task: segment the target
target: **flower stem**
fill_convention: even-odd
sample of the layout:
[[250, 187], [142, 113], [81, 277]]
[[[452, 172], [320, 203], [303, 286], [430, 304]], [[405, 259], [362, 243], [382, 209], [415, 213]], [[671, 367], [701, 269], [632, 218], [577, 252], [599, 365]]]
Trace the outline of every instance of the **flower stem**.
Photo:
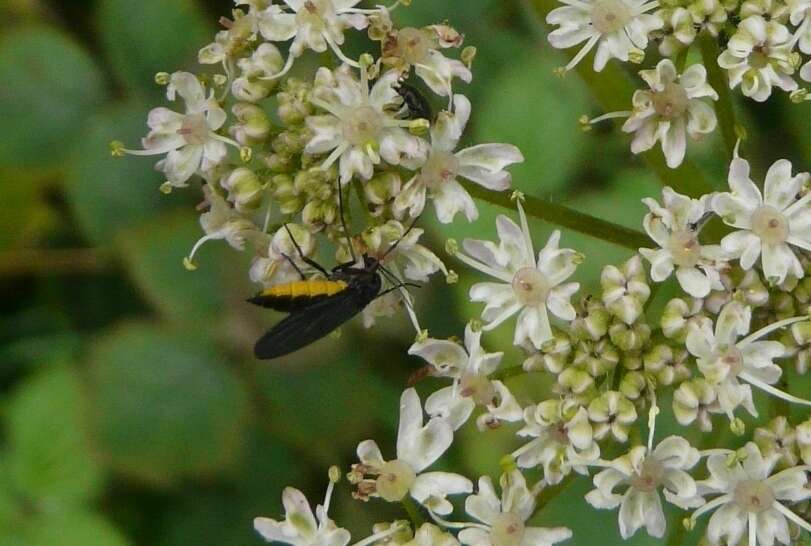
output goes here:
[[[605, 112], [628, 110], [635, 88], [616, 61], [610, 62], [600, 73], [595, 73], [589, 61], [585, 59], [574, 68]], [[659, 179], [662, 185], [669, 186], [678, 192], [697, 198], [715, 189], [704, 177], [699, 169], [686, 160], [676, 169], [669, 168], [661, 151], [659, 148], [640, 154]], [[530, 25], [538, 38], [546, 42], [547, 30], [543, 23], [547, 14], [559, 5], [557, 0], [523, 0], [524, 9], [530, 16]], [[578, 48], [576, 47], [564, 52], [569, 58]]]
[[416, 504], [412, 498], [407, 494], [401, 501], [401, 504], [407, 513], [415, 531], [425, 522], [425, 520], [420, 513]]
[[[641, 247], [650, 246], [651, 242], [647, 236], [642, 232], [618, 225], [541, 198], [526, 195], [523, 204], [526, 214], [545, 221], [636, 251]], [[515, 209], [515, 205], [507, 192], [497, 192], [488, 190], [467, 181], [462, 181], [463, 187], [475, 198], [504, 208]]]
[[716, 38], [705, 31], [700, 34], [699, 43], [704, 63], [707, 70], [708, 82], [718, 94], [719, 99], [713, 103], [715, 109], [723, 139], [725, 150], [729, 159], [732, 159], [737, 140], [736, 121], [731, 94], [725, 73], [719, 66], [717, 60], [720, 54]]

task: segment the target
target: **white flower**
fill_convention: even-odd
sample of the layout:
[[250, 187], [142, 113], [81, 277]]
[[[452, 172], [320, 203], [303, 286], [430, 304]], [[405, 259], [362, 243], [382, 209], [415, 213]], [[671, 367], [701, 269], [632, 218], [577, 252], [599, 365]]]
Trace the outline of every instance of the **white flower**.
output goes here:
[[675, 269], [680, 286], [690, 295], [697, 298], [706, 297], [710, 291], [723, 289], [718, 270], [724, 255], [718, 245], [701, 245], [698, 238], [700, 228], [710, 210], [711, 196], [705, 196], [700, 199], [694, 199], [675, 192], [669, 187], [664, 187], [662, 194], [663, 206], [650, 197], [642, 200], [650, 211], [645, 217], [643, 223], [646, 233], [659, 245], [659, 249], [639, 249], [640, 254], [651, 263], [651, 278], [656, 282], [662, 282], [671, 276]]
[[572, 249], [559, 249], [560, 231], [553, 232], [546, 245], [540, 252], [536, 261], [529, 229], [523, 209], [518, 203], [521, 228], [511, 219], [503, 215], [498, 216], [496, 223], [500, 241], [498, 245], [491, 242], [468, 239], [464, 241], [464, 248], [469, 256], [459, 253], [456, 257], [474, 268], [496, 278], [499, 282], [477, 283], [471, 287], [469, 294], [472, 301], [486, 303], [481, 317], [488, 323], [482, 329], [490, 331], [514, 315], [519, 314], [516, 325], [513, 341], [517, 346], [529, 341], [536, 349], [553, 337], [548, 315], [548, 311], [562, 320], [571, 321], [577, 316], [569, 298], [579, 289], [579, 283], [565, 283], [582, 260], [582, 255]]
[[188, 256], [184, 261], [186, 268], [191, 270], [196, 269], [193, 260], [196, 253], [205, 242], [212, 240], [226, 240], [234, 249], [243, 250], [247, 238], [259, 234], [259, 229], [249, 220], [245, 218], [232, 208], [224, 198], [215, 192], [207, 189], [205, 193], [210, 209], [201, 215], [199, 220], [205, 234], [196, 242]]
[[413, 539], [403, 544], [403, 546], [459, 546], [458, 540], [451, 534], [442, 530], [438, 526], [428, 523], [423, 523], [415, 533]]
[[597, 46], [593, 67], [598, 72], [602, 70], [609, 59], [616, 58], [624, 62], [628, 61], [631, 53], [646, 49], [648, 44], [648, 37], [651, 32], [662, 27], [663, 23], [659, 17], [646, 13], [659, 5], [658, 1], [632, 0], [561, 0], [567, 5], [551, 10], [546, 19], [547, 23], [560, 26], [547, 37], [554, 48], [565, 49], [586, 42], [566, 68], [571, 70], [592, 49]]
[[788, 545], [792, 543], [789, 533], [788, 520], [807, 530], [811, 530], [810, 525], [786, 507], [784, 503], [795, 503], [811, 498], [811, 489], [806, 488], [808, 467], [795, 467], [772, 474], [776, 462], [780, 456], [764, 457], [755, 443], [749, 442], [737, 455], [733, 452], [724, 450], [711, 454], [706, 463], [711, 477], [698, 483], [700, 493], [704, 495], [716, 493], [720, 494], [695, 512], [692, 517], [693, 521], [704, 513], [715, 510], [707, 527], [707, 537], [714, 546], [720, 543], [735, 546], [748, 534], [748, 546], [773, 546], [775, 541]]
[[409, 180], [395, 199], [394, 207], [397, 212], [407, 211], [411, 217], [418, 217], [424, 209], [427, 196], [433, 200], [438, 219], [443, 223], [451, 223], [458, 212], [463, 211], [469, 222], [478, 218], [478, 211], [472, 198], [456, 179], [463, 177], [491, 190], [505, 190], [510, 187], [511, 175], [503, 169], [511, 164], [525, 160], [517, 147], [507, 144], [481, 144], [454, 152], [470, 117], [471, 105], [468, 99], [458, 94], [454, 96], [454, 112], [440, 112], [431, 129], [431, 146], [429, 154], [419, 173]]
[[388, 107], [398, 104], [399, 96], [396, 89], [399, 73], [390, 71], [381, 76], [370, 90], [366, 71], [362, 69], [360, 82], [353, 77], [348, 66], [344, 65], [333, 72], [323, 67], [317, 71], [311, 102], [326, 111], [327, 115], [309, 116], [305, 122], [313, 134], [304, 151], [309, 154], [331, 153], [321, 166], [324, 170], [338, 160], [341, 184], [346, 184], [356, 175], [367, 181], [372, 177], [374, 168], [382, 159], [391, 165], [402, 165], [412, 170], [423, 164], [427, 153], [428, 143], [404, 130], [412, 121], [397, 119]]
[[296, 546], [346, 546], [351, 538], [349, 531], [337, 527], [327, 514], [333, 485], [331, 481], [323, 506], [317, 506], [315, 516], [312, 511], [305, 496], [297, 489], [290, 487], [284, 489], [282, 499], [285, 510], [285, 520], [277, 521], [269, 518], [257, 517], [254, 521], [254, 528], [267, 542], [280, 542]]
[[167, 98], [173, 102], [178, 94], [185, 100], [185, 114], [181, 114], [163, 107], [156, 108], [150, 111], [147, 122], [151, 132], [142, 140], [143, 150], [121, 150], [132, 155], [169, 155], [158, 163], [156, 167], [165, 173], [170, 184], [181, 188], [195, 173], [209, 171], [223, 161], [226, 156], [226, 143], [239, 148], [239, 144], [216, 133], [225, 123], [227, 115], [211, 94], [207, 99], [203, 86], [193, 74], [186, 72], [177, 72], [172, 74], [167, 89]]
[[763, 194], [750, 177], [749, 162], [736, 156], [731, 162], [728, 180], [732, 193], [720, 193], [712, 200], [712, 208], [727, 224], [740, 230], [727, 235], [721, 242], [722, 249], [734, 257], [740, 257], [740, 264], [743, 269], [750, 270], [760, 256], [762, 269], [767, 280], [773, 283], [782, 283], [790, 273], [795, 278], [804, 277], [804, 271], [790, 245], [811, 251], [811, 215], [809, 211], [810, 192], [798, 198], [809, 178], [808, 172], [792, 176], [792, 164], [786, 160], [779, 160], [770, 167], [766, 175]]
[[686, 347], [697, 359], [698, 368], [716, 392], [719, 409], [732, 420], [734, 410], [742, 405], [755, 417], [757, 412], [753, 404], [750, 385], [757, 387], [772, 395], [797, 403], [807, 404], [811, 403], [791, 396], [771, 386], [779, 380], [783, 370], [772, 361], [786, 353], [784, 345], [777, 341], [757, 341], [761, 338], [778, 329], [797, 322], [806, 321], [808, 317], [795, 317], [771, 324], [742, 339], [737, 339], [748, 333], [751, 317], [751, 308], [733, 300], [723, 308], [717, 317], [714, 332], [707, 322], [693, 323], [686, 339]]
[[[645, 446], [638, 446], [612, 462], [594, 477], [593, 482], [596, 488], [586, 495], [586, 500], [594, 507], [600, 509], [613, 509], [619, 506], [619, 526], [622, 539], [628, 539], [644, 526], [649, 535], [660, 538], [665, 534], [666, 522], [659, 494], [660, 487], [668, 501], [682, 508], [695, 507], [697, 490], [695, 481], [686, 471], [694, 467], [700, 459], [699, 453], [683, 437], [671, 436], [661, 442], [651, 451]], [[617, 487], [627, 487], [622, 493], [614, 492]]]
[[444, 472], [423, 472], [446, 451], [453, 441], [453, 427], [447, 419], [433, 417], [423, 426], [423, 412], [417, 392], [411, 388], [403, 392], [400, 403], [400, 419], [397, 438], [396, 459], [385, 461], [377, 444], [372, 439], [361, 442], [356, 451], [361, 464], [353, 466], [359, 496], [378, 496], [389, 502], [398, 502], [408, 495], [434, 513], [442, 515], [449, 514], [453, 508], [446, 496], [450, 494], [467, 493], [472, 492], [472, 482], [461, 475]]
[[[281, 77], [289, 71], [295, 59], [301, 55], [305, 48], [321, 53], [326, 51], [328, 47], [344, 62], [354, 66], [358, 65], [343, 54], [340, 47], [344, 42], [344, 30], [350, 27], [360, 31], [368, 26], [367, 10], [353, 8], [362, 0], [284, 0], [284, 5], [271, 5], [261, 12], [256, 13], [258, 30], [264, 38], [270, 41], [285, 41], [293, 39], [287, 61], [284, 67], [274, 78]], [[285, 7], [293, 12], [287, 11]]]
[[545, 401], [537, 405], [526, 407], [524, 411], [525, 427], [517, 432], [518, 436], [535, 438], [512, 453], [519, 467], [530, 468], [542, 465], [544, 472], [544, 480], [551, 485], [558, 483], [573, 469], [582, 475], [587, 473], [586, 463], [598, 459], [600, 451], [598, 444], [593, 440], [593, 430], [586, 410], [572, 399]]
[[303, 226], [296, 224], [288, 224], [275, 232], [267, 245], [267, 257], [261, 256], [254, 259], [250, 269], [250, 277], [252, 281], [262, 284], [266, 287], [299, 280], [300, 276], [298, 270], [306, 271], [310, 266], [303, 262], [294, 242], [298, 245], [303, 255], [309, 257], [314, 253], [316, 240], [310, 232]]
[[657, 64], [655, 70], [643, 70], [638, 73], [649, 86], [650, 90], [637, 90], [633, 96], [633, 113], [621, 129], [627, 133], [636, 133], [630, 147], [635, 154], [651, 149], [659, 140], [669, 168], [677, 168], [683, 161], [686, 150], [686, 134], [696, 141], [715, 130], [717, 121], [713, 107], [702, 99], [708, 97], [718, 101], [718, 95], [707, 82], [706, 68], [700, 64], [693, 64], [679, 76], [672, 61], [666, 58]]
[[391, 34], [383, 44], [383, 62], [387, 64], [391, 60], [397, 69], [406, 72], [413, 66], [416, 74], [437, 95], [450, 97], [452, 93], [452, 81], [455, 76], [468, 84], [472, 78], [472, 72], [461, 61], [447, 58], [439, 51], [439, 47], [461, 47], [462, 36], [445, 25], [434, 25], [420, 29], [411, 27], [402, 28]]
[[730, 38], [727, 48], [717, 59], [720, 67], [727, 69], [730, 87], [735, 88], [740, 84], [744, 95], [760, 102], [765, 101], [771, 94], [773, 85], [787, 91], [793, 91], [798, 87], [792, 76], [795, 70], [791, 55], [791, 35], [784, 25], [774, 20], [768, 21], [759, 15], [751, 15], [738, 24], [736, 33]]
[[517, 469], [500, 476], [501, 498], [496, 494], [494, 486], [489, 476], [479, 478], [477, 493], [467, 497], [465, 504], [466, 513], [485, 525], [472, 524], [459, 532], [459, 541], [470, 546], [549, 546], [573, 537], [571, 530], [563, 527], [551, 528], [527, 526], [527, 521], [534, 513], [536, 506], [536, 492], [528, 489], [523, 475]]
[[795, 36], [798, 41], [798, 47], [804, 53], [811, 54], [811, 0], [787, 0], [787, 5], [790, 11], [790, 19], [791, 23], [798, 26]]
[[409, 348], [409, 354], [416, 355], [427, 361], [434, 369], [433, 375], [452, 378], [453, 385], [435, 391], [426, 401], [426, 410], [430, 416], [443, 416], [448, 418], [456, 429], [466, 422], [477, 404], [486, 407], [487, 411], [476, 420], [483, 426], [495, 427], [502, 421], [520, 421], [523, 416], [522, 410], [506, 386], [499, 380], [490, 380], [488, 376], [497, 370], [503, 356], [502, 352], [488, 353], [481, 346], [481, 332], [468, 324], [465, 330], [464, 348], [454, 341], [429, 338], [423, 341], [418, 341]]

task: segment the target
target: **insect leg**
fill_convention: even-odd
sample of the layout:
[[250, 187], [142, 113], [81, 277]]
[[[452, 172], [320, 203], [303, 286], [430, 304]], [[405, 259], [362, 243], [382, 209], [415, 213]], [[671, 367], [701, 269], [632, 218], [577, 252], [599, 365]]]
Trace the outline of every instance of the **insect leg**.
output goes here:
[[297, 265], [292, 258], [285, 253], [282, 253], [282, 255], [290, 264], [297, 272], [300, 276], [302, 280], [306, 280], [306, 277], [302, 271]]
[[[301, 260], [312, 267], [322, 273], [325, 277], [329, 278], [329, 273], [319, 264], [313, 260], [304, 255], [302, 250], [296, 241], [294, 237], [287, 224], [285, 222], [284, 227], [288, 234]], [[289, 261], [289, 257], [285, 256]]]
[[414, 227], [420, 216], [417, 216], [411, 223], [400, 238], [391, 245], [386, 251], [379, 259], [379, 262], [381, 262], [394, 250], [395, 250], [398, 245], [411, 231]]

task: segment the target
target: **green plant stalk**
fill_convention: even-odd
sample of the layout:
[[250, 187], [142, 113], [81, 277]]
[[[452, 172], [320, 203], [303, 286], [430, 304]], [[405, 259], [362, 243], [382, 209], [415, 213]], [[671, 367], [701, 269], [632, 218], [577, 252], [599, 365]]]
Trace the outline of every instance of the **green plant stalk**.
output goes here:
[[[635, 88], [626, 75], [616, 62], [610, 62], [600, 73], [595, 73], [592, 68], [589, 55], [574, 68], [590, 90], [602, 109], [606, 112], [626, 111], [632, 103], [632, 98]], [[694, 197], [699, 197], [716, 189], [706, 180], [700, 170], [686, 160], [676, 169], [668, 168], [660, 148], [639, 154], [660, 180], [662, 185], [669, 186], [678, 192]], [[543, 23], [548, 13], [560, 4], [556, 0], [524, 0], [524, 5], [531, 18], [530, 23], [537, 37], [546, 44], [547, 30]], [[572, 57], [578, 50], [578, 45], [564, 52], [568, 59]]]
[[738, 139], [736, 127], [736, 120], [731, 93], [726, 76], [718, 64], [717, 60], [720, 52], [716, 39], [704, 30], [699, 37], [699, 43], [702, 56], [707, 72], [708, 82], [718, 94], [719, 99], [713, 103], [723, 139], [725, 150], [729, 159], [733, 157], [735, 147]]
[[414, 530], [418, 529], [425, 521], [413, 499], [408, 494], [402, 499], [401, 504], [407, 513], [412, 524]]
[[[553, 202], [532, 196], [525, 196], [523, 203], [524, 210], [528, 215], [548, 222], [563, 227], [636, 251], [641, 247], [647, 247], [651, 245], [651, 241], [644, 233], [616, 224], [612, 223]], [[502, 207], [514, 210], [516, 207], [508, 192], [497, 192], [488, 190], [468, 181], [462, 181], [462, 185], [475, 198]]]

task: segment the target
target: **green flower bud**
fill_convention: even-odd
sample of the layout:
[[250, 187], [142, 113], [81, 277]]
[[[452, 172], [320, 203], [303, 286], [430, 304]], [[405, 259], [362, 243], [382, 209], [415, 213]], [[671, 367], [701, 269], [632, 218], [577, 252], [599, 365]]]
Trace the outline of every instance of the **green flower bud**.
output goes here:
[[641, 397], [647, 386], [647, 382], [644, 375], [641, 372], [633, 371], [623, 375], [619, 388], [619, 391], [630, 400], [637, 400]]
[[630, 326], [622, 322], [615, 322], [609, 329], [609, 336], [613, 343], [623, 351], [638, 351], [642, 349], [650, 338], [651, 328], [646, 324], [641, 323]]
[[256, 174], [250, 169], [242, 167], [234, 170], [222, 183], [223, 188], [229, 192], [228, 197], [229, 201], [233, 202], [237, 210], [253, 210], [260, 206], [264, 195], [264, 191], [265, 187]]

